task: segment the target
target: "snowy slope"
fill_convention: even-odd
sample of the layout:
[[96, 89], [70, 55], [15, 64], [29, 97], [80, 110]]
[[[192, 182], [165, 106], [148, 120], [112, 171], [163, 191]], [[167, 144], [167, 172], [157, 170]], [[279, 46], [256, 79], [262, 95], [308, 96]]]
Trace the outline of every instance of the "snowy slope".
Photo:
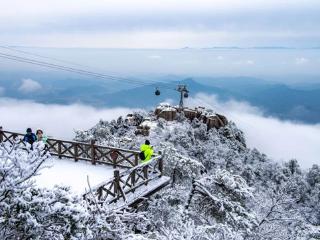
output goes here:
[[91, 186], [92, 187], [108, 179], [113, 177], [113, 173], [114, 169], [112, 166], [102, 165], [93, 165], [90, 163], [84, 161], [80, 161], [76, 162], [71, 159], [60, 159], [53, 157], [46, 160], [44, 164], [48, 168], [45, 168], [40, 171], [40, 175], [36, 176], [33, 178], [36, 182], [36, 185], [40, 187], [51, 188], [55, 185], [59, 185], [70, 186], [72, 192], [77, 194], [81, 194], [85, 192], [85, 189], [88, 189], [87, 177], [89, 177], [89, 181]]
[[[80, 201], [74, 200], [66, 190], [57, 188], [50, 191], [43, 189], [34, 189], [26, 182], [26, 187], [16, 188], [18, 180], [15, 175], [23, 176], [34, 168], [28, 164], [35, 159], [32, 154], [26, 158], [11, 152], [9, 157], [4, 154], [2, 164], [2, 175], [8, 178], [5, 184], [0, 185], [4, 198], [9, 197], [2, 210], [13, 209], [6, 215], [8, 220], [0, 218], [14, 232], [18, 227], [27, 225], [29, 229], [39, 226], [33, 234], [39, 236], [37, 232], [51, 234], [42, 224], [44, 216], [56, 227], [61, 230], [61, 213], [65, 213], [64, 222], [69, 223], [64, 230], [67, 234], [78, 223], [77, 232], [73, 232], [74, 239], [92, 239], [99, 240], [110, 239], [201, 240], [293, 240], [320, 239], [320, 168], [317, 164], [308, 170], [301, 169], [297, 161], [292, 159], [282, 164], [275, 162], [257, 150], [247, 148], [244, 134], [230, 121], [226, 127], [208, 130], [206, 124], [196, 119], [191, 122], [182, 115], [178, 115], [177, 120], [170, 122], [156, 118], [153, 113], [137, 113], [139, 119], [148, 119], [152, 124], [149, 136], [136, 135], [137, 126], [131, 125], [122, 118], [110, 122], [101, 121], [88, 131], [78, 131], [76, 137], [76, 141], [89, 141], [95, 138], [99, 144], [135, 149], [148, 137], [156, 150], [162, 151], [164, 163], [164, 175], [171, 177], [172, 181], [167, 187], [154, 194], [138, 212], [127, 215], [119, 215], [109, 208], [101, 209], [94, 205], [90, 205], [93, 209], [83, 215], [77, 212], [87, 211]], [[90, 175], [92, 185], [101, 180], [111, 171], [104, 166], [95, 166], [81, 162], [75, 163], [71, 160], [52, 159], [45, 164], [53, 164], [53, 168], [42, 170], [43, 175], [36, 178], [38, 186], [52, 187], [56, 182], [67, 183], [72, 187], [74, 192], [82, 192], [86, 183], [86, 175]], [[93, 235], [89, 238], [85, 227], [90, 222]], [[25, 215], [20, 215], [21, 205], [25, 209], [31, 208]], [[29, 222], [30, 215], [40, 217]], [[58, 238], [45, 238], [48, 239], [64, 239], [65, 233]], [[13, 169], [15, 174], [7, 174], [8, 169]], [[18, 229], [19, 233], [26, 231], [24, 227]], [[70, 211], [70, 204], [74, 204], [74, 210]], [[15, 223], [10, 219], [15, 214]], [[52, 197], [58, 200], [51, 201]], [[105, 228], [112, 223], [109, 229]], [[138, 190], [135, 194], [141, 194]], [[22, 222], [18, 226], [16, 222]], [[23, 237], [15, 239], [27, 239]]]
[[146, 138], [150, 140], [156, 151], [162, 151], [164, 158], [164, 174], [171, 177], [173, 181], [171, 185], [154, 195], [146, 208], [147, 214], [158, 232], [157, 239], [229, 239], [248, 239], [253, 240], [276, 239], [310, 239], [315, 236], [320, 239], [320, 208], [320, 167], [315, 165], [308, 172], [301, 169], [296, 159], [291, 159], [284, 163], [273, 162], [269, 157], [255, 149], [247, 148], [244, 134], [231, 120], [226, 127], [208, 130], [206, 124], [196, 119], [191, 121], [178, 113], [176, 120], [171, 122], [159, 119], [151, 112], [140, 112], [135, 114], [137, 119], [146, 119], [151, 126], [149, 137], [135, 134], [137, 127], [129, 124], [121, 117], [111, 122], [101, 121], [89, 130], [77, 132], [76, 141], [89, 141], [94, 138], [101, 144], [136, 149]]

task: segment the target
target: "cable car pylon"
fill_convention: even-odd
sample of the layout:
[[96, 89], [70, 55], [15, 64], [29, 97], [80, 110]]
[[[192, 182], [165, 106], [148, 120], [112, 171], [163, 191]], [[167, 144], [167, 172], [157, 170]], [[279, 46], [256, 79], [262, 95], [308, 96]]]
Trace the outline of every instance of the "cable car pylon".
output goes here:
[[[184, 109], [184, 98], [188, 98], [189, 94], [189, 90], [187, 89], [187, 85], [178, 84], [176, 89], [173, 89], [179, 92], [180, 94], [179, 109], [182, 110]], [[160, 91], [158, 87], [156, 87], [155, 94], [157, 96], [159, 96], [161, 94]]]

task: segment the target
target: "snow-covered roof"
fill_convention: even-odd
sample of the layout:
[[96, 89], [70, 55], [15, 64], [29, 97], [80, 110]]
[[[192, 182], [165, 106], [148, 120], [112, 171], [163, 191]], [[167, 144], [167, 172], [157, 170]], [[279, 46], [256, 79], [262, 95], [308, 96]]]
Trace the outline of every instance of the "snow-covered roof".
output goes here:
[[161, 102], [157, 108], [158, 109], [162, 111], [176, 111], [176, 108], [173, 107], [168, 103], [163, 102], [162, 104]]

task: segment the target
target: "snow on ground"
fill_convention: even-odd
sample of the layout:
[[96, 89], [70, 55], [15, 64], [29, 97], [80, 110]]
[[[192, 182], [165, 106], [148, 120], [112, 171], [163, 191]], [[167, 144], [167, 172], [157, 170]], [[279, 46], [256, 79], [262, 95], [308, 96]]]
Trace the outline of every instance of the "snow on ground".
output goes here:
[[88, 189], [87, 176], [89, 176], [90, 185], [93, 187], [96, 185], [113, 177], [113, 172], [114, 170], [112, 166], [98, 164], [93, 166], [91, 163], [79, 160], [78, 163], [71, 159], [60, 159], [52, 157], [47, 160], [44, 164], [46, 166], [50, 166], [49, 168], [45, 168], [40, 171], [40, 175], [34, 177], [33, 180], [35, 180], [37, 186], [42, 187], [51, 188], [55, 185], [59, 185], [70, 186], [72, 191], [77, 194], [81, 194], [85, 192], [85, 189]]

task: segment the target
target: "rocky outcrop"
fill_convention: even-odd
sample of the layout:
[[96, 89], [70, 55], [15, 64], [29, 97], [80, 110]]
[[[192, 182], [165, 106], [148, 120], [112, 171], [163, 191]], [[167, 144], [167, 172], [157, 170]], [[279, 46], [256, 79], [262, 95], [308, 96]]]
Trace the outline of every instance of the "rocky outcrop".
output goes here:
[[182, 110], [176, 107], [173, 107], [166, 103], [165, 103], [158, 106], [155, 111], [155, 115], [159, 118], [162, 118], [168, 121], [175, 121], [178, 115], [179, 114], [183, 113], [186, 118], [192, 121], [196, 118], [201, 121], [207, 124], [208, 130], [212, 128], [214, 128], [218, 129], [227, 125], [228, 121], [226, 117], [220, 114], [214, 113], [211, 111], [207, 110], [203, 107], [198, 107], [194, 109], [185, 108]]

